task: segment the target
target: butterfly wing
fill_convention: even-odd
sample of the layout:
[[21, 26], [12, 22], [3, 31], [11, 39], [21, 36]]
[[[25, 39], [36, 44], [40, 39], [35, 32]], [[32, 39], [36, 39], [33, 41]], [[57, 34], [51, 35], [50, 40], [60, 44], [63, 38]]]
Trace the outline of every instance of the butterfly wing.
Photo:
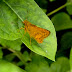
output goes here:
[[30, 31], [28, 30], [29, 33], [31, 37], [33, 37], [38, 43], [42, 43], [44, 39], [45, 38], [49, 36], [50, 33], [51, 32], [45, 29], [40, 28], [34, 25], [30, 25], [30, 29], [29, 27]]
[[50, 31], [47, 30], [36, 26], [27, 21], [23, 24], [25, 24], [25, 28], [26, 32], [28, 32], [31, 38], [34, 38], [38, 43], [42, 43], [44, 39], [45, 38], [49, 36], [50, 32]]
[[49, 36], [50, 32], [51, 31], [45, 30], [47, 29], [38, 28], [38, 31], [36, 33], [34, 39], [35, 37], [35, 39], [38, 43], [42, 43], [44, 39], [45, 38]]

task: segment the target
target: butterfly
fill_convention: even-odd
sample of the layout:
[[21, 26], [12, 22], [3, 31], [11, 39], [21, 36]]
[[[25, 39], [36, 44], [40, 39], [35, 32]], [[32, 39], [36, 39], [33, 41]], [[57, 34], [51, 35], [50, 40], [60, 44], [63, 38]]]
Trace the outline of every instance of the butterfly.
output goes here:
[[45, 38], [49, 36], [50, 35], [50, 31], [36, 26], [30, 23], [29, 21], [25, 20], [23, 22], [25, 26], [24, 28], [19, 28], [21, 29], [19, 30], [24, 29], [26, 34], [27, 31], [30, 36], [30, 41], [31, 43], [31, 38], [34, 38], [38, 43], [42, 43], [44, 39]]

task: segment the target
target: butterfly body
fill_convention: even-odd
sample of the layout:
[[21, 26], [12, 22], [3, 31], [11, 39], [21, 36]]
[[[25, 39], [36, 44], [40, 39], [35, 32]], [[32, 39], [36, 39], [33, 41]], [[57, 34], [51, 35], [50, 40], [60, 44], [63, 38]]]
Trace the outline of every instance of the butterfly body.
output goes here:
[[34, 38], [38, 43], [42, 43], [44, 39], [45, 38], [49, 36], [50, 32], [50, 31], [47, 30], [36, 26], [30, 23], [30, 22], [26, 20], [23, 22], [25, 26], [24, 30], [25, 28], [25, 32], [28, 32], [30, 36], [30, 38]]

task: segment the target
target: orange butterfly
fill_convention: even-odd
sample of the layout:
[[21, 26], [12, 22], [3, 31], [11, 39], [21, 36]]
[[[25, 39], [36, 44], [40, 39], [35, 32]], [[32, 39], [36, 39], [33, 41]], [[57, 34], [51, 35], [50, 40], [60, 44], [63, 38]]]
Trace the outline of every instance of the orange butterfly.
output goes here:
[[28, 32], [30, 36], [30, 41], [31, 43], [31, 38], [34, 38], [38, 43], [42, 43], [44, 39], [45, 38], [49, 36], [50, 32], [50, 31], [47, 30], [36, 26], [30, 23], [29, 21], [25, 20], [23, 22], [25, 26], [25, 28], [20, 28], [20, 30], [23, 29], [26, 31], [24, 32]]

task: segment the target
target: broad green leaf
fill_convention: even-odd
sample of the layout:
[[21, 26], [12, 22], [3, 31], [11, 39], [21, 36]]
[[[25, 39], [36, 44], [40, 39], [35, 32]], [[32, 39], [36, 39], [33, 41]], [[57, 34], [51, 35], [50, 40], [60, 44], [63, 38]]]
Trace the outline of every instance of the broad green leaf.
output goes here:
[[71, 16], [72, 14], [72, 0], [67, 0], [68, 4], [66, 7], [66, 9]]
[[70, 56], [70, 68], [72, 72], [72, 49], [71, 47]]
[[72, 15], [72, 3], [70, 6], [69, 4], [66, 8], [69, 14]]
[[0, 60], [3, 56], [3, 53], [1, 48], [0, 51]]
[[20, 39], [15, 40], [13, 41], [7, 40], [0, 38], [0, 44], [4, 47], [10, 48], [16, 50], [20, 51], [21, 49], [21, 45], [22, 43]]
[[0, 72], [27, 72], [25, 71], [11, 63], [4, 60], [0, 60]]
[[69, 16], [70, 15], [65, 14], [67, 13], [62, 12], [60, 13], [59, 13], [52, 17], [52, 19], [51, 19], [56, 29], [56, 31], [65, 30], [63, 29], [68, 29], [72, 28], [72, 22]]
[[10, 62], [12, 62], [15, 57], [14, 53], [11, 53], [4, 56], [5, 61], [6, 60]]
[[34, 53], [35, 52], [31, 52], [30, 57], [31, 55], [31, 61], [36, 64], [43, 63], [44, 63], [44, 62], [48, 64], [44, 57]]
[[51, 72], [49, 70], [49, 66], [47, 62], [44, 57], [40, 56], [36, 54], [33, 54], [32, 59], [32, 61], [26, 65], [25, 70], [28, 72]]
[[17, 15], [19, 19], [18, 18], [18, 22], [17, 26], [18, 24], [17, 28], [19, 25], [19, 29], [20, 28], [23, 26], [22, 21], [26, 20], [26, 19], [31, 23], [41, 28], [42, 28], [46, 29], [50, 31], [50, 35], [46, 38], [44, 39], [43, 43], [40, 44], [38, 43], [33, 39], [31, 39], [31, 45], [30, 42], [30, 37], [28, 33], [27, 33], [24, 35], [24, 31], [25, 30], [21, 30], [20, 33], [22, 34], [19, 34], [25, 37], [22, 39], [23, 43], [25, 43], [26, 46], [30, 49], [36, 53], [46, 57], [54, 61], [55, 59], [55, 55], [57, 48], [56, 34], [55, 31], [54, 27], [51, 21], [50, 20], [45, 14], [34, 1], [35, 0], [2, 0], [5, 2], [6, 6], [8, 6], [9, 9], [13, 11], [12, 12], [16, 14]]
[[55, 0], [48, 0], [52, 2], [55, 1], [57, 0]]
[[[31, 59], [29, 53], [26, 51], [24, 51], [23, 54], [23, 58], [25, 62], [25, 65], [27, 61], [31, 61]], [[24, 65], [22, 61], [20, 61], [16, 64], [19, 66], [20, 66]]]
[[37, 65], [33, 63], [29, 63], [31, 64], [27, 65], [25, 70], [28, 72], [51, 72], [49, 70], [49, 66], [45, 64], [41, 64]]
[[46, 14], [47, 10], [45, 9], [42, 9]]
[[51, 71], [49, 72], [65, 72], [70, 71], [70, 67], [69, 60], [68, 59], [64, 57], [59, 57], [61, 58], [58, 58], [56, 62], [52, 63], [50, 69]]
[[26, 62], [29, 61], [31, 61], [31, 59], [28, 52], [26, 51], [24, 51], [23, 56]]
[[68, 32], [66, 33], [62, 36], [60, 44], [61, 44], [61, 49], [63, 50], [69, 48], [71, 48], [72, 46], [72, 32]]
[[9, 40], [15, 40], [19, 38], [20, 38], [20, 34], [17, 29], [19, 29], [18, 22], [18, 17], [17, 17], [15, 13], [14, 15], [14, 13], [4, 2], [0, 2], [0, 38], [6, 39]]
[[34, 0], [41, 8], [46, 9], [48, 4], [48, 1], [46, 0], [40, 0], [42, 1], [38, 0]]

